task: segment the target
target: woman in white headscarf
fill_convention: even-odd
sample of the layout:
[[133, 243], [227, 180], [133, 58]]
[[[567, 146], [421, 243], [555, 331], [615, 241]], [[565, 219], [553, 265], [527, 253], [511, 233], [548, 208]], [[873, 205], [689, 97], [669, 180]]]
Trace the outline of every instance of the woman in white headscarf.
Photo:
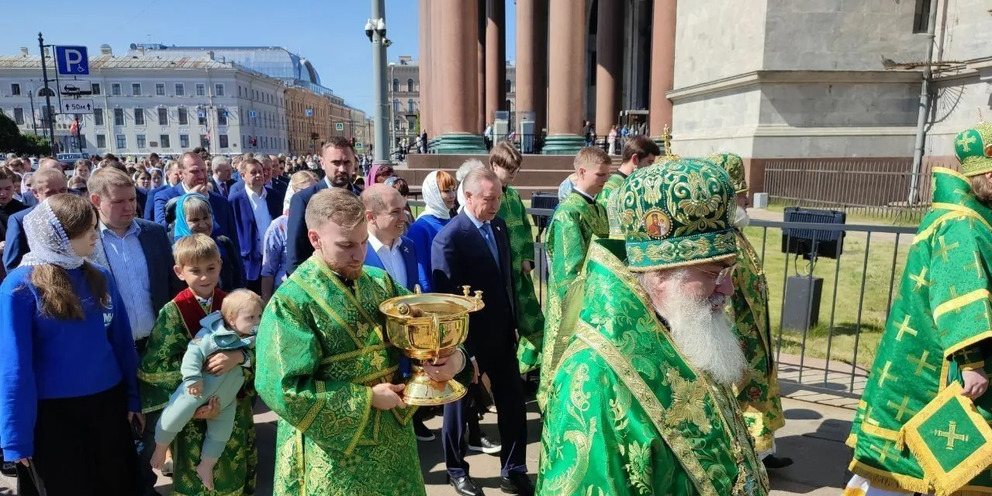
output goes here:
[[[425, 202], [425, 209], [413, 223], [405, 235], [414, 242], [418, 261], [418, 270], [425, 275], [426, 283], [431, 280], [431, 249], [434, 237], [448, 223], [454, 212], [455, 207], [456, 187], [455, 178], [449, 173], [442, 171], [432, 171], [424, 180], [421, 191]], [[432, 289], [428, 286], [421, 289], [427, 293]]]
[[288, 255], [286, 249], [286, 231], [291, 201], [294, 194], [317, 183], [316, 175], [308, 171], [300, 171], [292, 174], [285, 197], [283, 207], [284, 214], [273, 220], [264, 234], [263, 243], [263, 262], [261, 272], [261, 296], [267, 302], [278, 287], [287, 277], [288, 263]]
[[463, 163], [458, 170], [455, 177], [458, 183], [457, 192], [457, 211], [460, 212], [463, 206], [467, 201], [464, 193], [462, 184], [468, 173], [475, 169], [487, 167], [482, 162], [476, 159], [472, 159]]
[[59, 194], [45, 200], [23, 219], [30, 251], [0, 285], [0, 398], [0, 446], [7, 461], [17, 461], [19, 494], [140, 494], [138, 460], [132, 437], [132, 426], [140, 432], [143, 427], [136, 374], [138, 361], [126, 308], [113, 280], [105, 270], [85, 259], [92, 255], [98, 239], [96, 210], [88, 200], [77, 195]]

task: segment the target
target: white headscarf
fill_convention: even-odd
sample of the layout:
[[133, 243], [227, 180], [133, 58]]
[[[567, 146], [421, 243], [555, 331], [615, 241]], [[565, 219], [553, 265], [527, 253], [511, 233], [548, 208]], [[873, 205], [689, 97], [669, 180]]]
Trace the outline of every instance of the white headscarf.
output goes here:
[[431, 171], [422, 183], [422, 193], [425, 203], [425, 209], [419, 216], [432, 215], [441, 219], [450, 219], [450, 213], [442, 197], [440, 189], [437, 180], [438, 171]]
[[67, 270], [76, 269], [83, 265], [84, 259], [77, 255], [71, 245], [70, 240], [63, 227], [46, 199], [24, 217], [24, 228], [30, 250], [22, 259], [20, 266], [55, 265]]

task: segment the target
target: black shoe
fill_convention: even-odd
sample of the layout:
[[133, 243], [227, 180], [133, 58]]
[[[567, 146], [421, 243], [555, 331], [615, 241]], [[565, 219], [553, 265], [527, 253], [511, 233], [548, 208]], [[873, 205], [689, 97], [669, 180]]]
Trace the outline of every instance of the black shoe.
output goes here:
[[449, 482], [454, 488], [457, 494], [461, 496], [485, 496], [481, 489], [477, 487], [470, 477], [466, 476], [458, 478], [448, 476]]
[[413, 425], [416, 437], [418, 441], [427, 442], [435, 440], [436, 438], [435, 434], [428, 428], [426, 426], [421, 420], [415, 419]]
[[481, 452], [487, 454], [496, 454], [501, 452], [501, 445], [490, 441], [487, 437], [483, 436], [478, 440], [469, 440], [468, 445], [468, 449], [472, 451]]
[[512, 494], [516, 494], [524, 496], [533, 496], [535, 490], [533, 484], [528, 476], [522, 472], [511, 472], [509, 477], [504, 477], [501, 479], [500, 488], [504, 493]]
[[793, 460], [791, 458], [783, 457], [777, 457], [773, 455], [769, 455], [762, 459], [762, 463], [769, 469], [779, 469], [787, 467], [793, 464]]
[[17, 477], [16, 463], [12, 462], [3, 462], [0, 466], [0, 474], [9, 477]]

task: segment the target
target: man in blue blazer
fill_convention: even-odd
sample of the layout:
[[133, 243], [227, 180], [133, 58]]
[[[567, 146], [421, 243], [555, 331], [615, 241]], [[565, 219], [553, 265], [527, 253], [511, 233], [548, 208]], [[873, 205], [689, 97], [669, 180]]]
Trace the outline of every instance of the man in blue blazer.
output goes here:
[[210, 182], [213, 187], [213, 191], [229, 199], [232, 192], [231, 188], [237, 181], [232, 178], [233, 168], [231, 163], [231, 159], [223, 156], [217, 156], [212, 158], [211, 163], [211, 170], [212, 174], [210, 178]]
[[206, 165], [201, 155], [191, 152], [185, 152], [179, 159], [181, 175], [180, 183], [170, 188], [166, 188], [156, 193], [154, 199], [154, 221], [161, 225], [166, 226], [166, 206], [169, 200], [187, 193], [198, 192], [207, 196], [212, 210], [214, 220], [220, 227], [220, 234], [226, 235], [239, 247], [239, 241], [234, 224], [231, 206], [227, 199], [216, 193], [207, 191], [206, 180]]
[[263, 259], [264, 235], [270, 223], [282, 213], [282, 200], [272, 189], [265, 186], [262, 163], [252, 157], [241, 162], [246, 188], [232, 193], [228, 199], [232, 208], [237, 234], [240, 241], [240, 250], [245, 272], [245, 287], [260, 294], [261, 290], [261, 271]]
[[[463, 181], [466, 203], [461, 213], [452, 219], [434, 238], [431, 257], [434, 292], [461, 294], [464, 284], [483, 292], [484, 309], [471, 314], [467, 339], [464, 345], [479, 373], [488, 375], [498, 415], [498, 426], [502, 444], [500, 455], [502, 467], [500, 488], [505, 492], [529, 496], [534, 494], [533, 484], [527, 475], [525, 452], [527, 440], [525, 398], [516, 355], [517, 344], [514, 288], [511, 281], [511, 265], [509, 240], [505, 222], [496, 215], [499, 209], [502, 187], [499, 179], [490, 169], [478, 168], [469, 173]], [[475, 496], [482, 492], [469, 476], [465, 460], [466, 448], [465, 429], [468, 413], [465, 398], [445, 405], [442, 441], [449, 480], [460, 496]]]
[[[29, 247], [26, 235], [23, 228], [24, 217], [37, 206], [34, 206], [11, 215], [8, 221], [3, 253], [3, 265], [8, 273], [19, 265], [23, 256], [29, 252]], [[40, 203], [49, 197], [58, 194], [67, 193], [67, 182], [64, 174], [60, 169], [48, 167], [37, 171], [33, 176], [31, 190]]]
[[[173, 161], [167, 170], [163, 171], [164, 176], [163, 185], [149, 189], [142, 209], [141, 218], [151, 221], [155, 221], [155, 197], [158, 192], [174, 187], [178, 182], [178, 162]], [[171, 182], [175, 177], [176, 183]]]
[[288, 275], [313, 254], [314, 250], [308, 238], [305, 219], [306, 207], [313, 195], [322, 190], [331, 187], [345, 188], [357, 195], [359, 193], [352, 183], [357, 163], [357, 157], [348, 139], [341, 136], [332, 136], [322, 147], [320, 161], [325, 174], [325, 178], [313, 186], [295, 193], [291, 201], [286, 235], [288, 266]]
[[[268, 156], [261, 156], [255, 159], [263, 165], [263, 172], [265, 183], [265, 187], [273, 190], [281, 203], [284, 199], [289, 185], [288, 181], [277, 180], [274, 176], [275, 169], [274, 164], [279, 164], [273, 155]], [[239, 191], [244, 191], [246, 184], [243, 173], [241, 180], [235, 182], [230, 186], [229, 195]], [[244, 167], [243, 161], [241, 165], [242, 171]]]

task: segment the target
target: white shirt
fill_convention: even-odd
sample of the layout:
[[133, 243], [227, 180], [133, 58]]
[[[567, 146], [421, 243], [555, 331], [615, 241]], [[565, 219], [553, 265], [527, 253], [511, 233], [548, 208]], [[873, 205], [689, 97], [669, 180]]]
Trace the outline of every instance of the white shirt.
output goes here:
[[370, 246], [382, 262], [384, 270], [388, 273], [399, 286], [407, 287], [407, 268], [401, 252], [402, 239], [397, 239], [394, 243], [394, 247], [389, 247], [382, 243], [375, 235], [370, 232], [368, 242]]
[[259, 234], [258, 241], [261, 241], [261, 238], [267, 230], [272, 220], [272, 218], [268, 210], [267, 202], [265, 200], [267, 196], [267, 191], [263, 187], [261, 195], [257, 194], [250, 188], [246, 188], [245, 190], [251, 204], [255, 223]]

